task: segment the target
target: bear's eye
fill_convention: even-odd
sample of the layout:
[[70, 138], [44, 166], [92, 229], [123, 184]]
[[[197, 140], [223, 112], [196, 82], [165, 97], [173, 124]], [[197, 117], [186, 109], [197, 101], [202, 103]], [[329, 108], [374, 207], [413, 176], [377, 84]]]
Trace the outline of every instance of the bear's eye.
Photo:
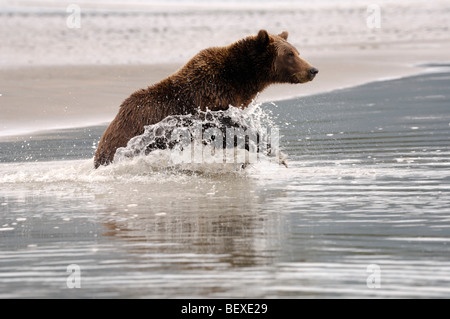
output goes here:
[[293, 53], [292, 51], [288, 53], [288, 57], [294, 57], [295, 56], [294, 51]]

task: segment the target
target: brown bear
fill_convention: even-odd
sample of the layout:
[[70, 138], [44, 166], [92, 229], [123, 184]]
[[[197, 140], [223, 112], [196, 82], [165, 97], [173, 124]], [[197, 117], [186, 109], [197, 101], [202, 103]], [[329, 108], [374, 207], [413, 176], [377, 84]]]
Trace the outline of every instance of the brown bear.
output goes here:
[[257, 94], [271, 84], [278, 83], [304, 83], [313, 80], [319, 71], [300, 57], [297, 49], [287, 42], [288, 33], [285, 31], [278, 35], [269, 35], [266, 30], [260, 30], [256, 36], [249, 36], [225, 47], [215, 47], [203, 50], [196, 55], [185, 65], [175, 73], [162, 81], [147, 88], [139, 90], [134, 93], [123, 102], [117, 115], [102, 136], [97, 149], [94, 160], [95, 168], [112, 163], [117, 148], [126, 146], [131, 138], [143, 134], [145, 126], [157, 123], [170, 115], [176, 115], [195, 114], [199, 109], [203, 111], [207, 109], [214, 111], [228, 109], [230, 105], [243, 108], [247, 107]]

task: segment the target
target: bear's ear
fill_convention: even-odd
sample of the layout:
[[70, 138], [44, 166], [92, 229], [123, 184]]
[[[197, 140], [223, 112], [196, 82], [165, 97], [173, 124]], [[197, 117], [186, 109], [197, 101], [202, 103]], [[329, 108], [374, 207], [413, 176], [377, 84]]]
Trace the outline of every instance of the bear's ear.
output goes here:
[[278, 35], [285, 40], [287, 40], [288, 36], [288, 32], [286, 31], [284, 31], [280, 34]]
[[266, 47], [269, 43], [270, 42], [270, 38], [268, 32], [265, 30], [260, 30], [257, 36], [257, 40], [258, 44], [262, 47]]

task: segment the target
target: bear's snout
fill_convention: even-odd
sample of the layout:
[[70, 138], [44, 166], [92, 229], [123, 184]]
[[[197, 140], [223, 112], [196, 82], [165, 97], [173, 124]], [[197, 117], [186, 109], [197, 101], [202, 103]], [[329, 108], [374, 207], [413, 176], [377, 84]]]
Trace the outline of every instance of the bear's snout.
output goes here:
[[291, 79], [291, 83], [306, 83], [313, 80], [315, 77], [319, 72], [320, 71], [316, 68], [310, 66], [310, 67], [303, 70], [292, 75]]
[[310, 81], [311, 80], [312, 81], [319, 72], [319, 70], [318, 69], [313, 67], [314, 68], [309, 69], [308, 73], [309, 72]]

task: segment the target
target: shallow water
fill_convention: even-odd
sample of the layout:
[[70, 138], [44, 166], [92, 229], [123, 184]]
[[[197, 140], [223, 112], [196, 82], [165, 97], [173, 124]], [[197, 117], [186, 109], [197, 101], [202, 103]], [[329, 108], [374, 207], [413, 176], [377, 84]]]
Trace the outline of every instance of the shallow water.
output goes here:
[[[262, 106], [272, 110], [280, 127], [282, 148], [289, 156], [289, 169], [267, 160], [244, 169], [210, 167], [190, 172], [163, 168], [156, 157], [138, 158], [93, 171], [91, 157], [102, 128], [88, 128], [27, 138], [27, 142], [0, 142], [0, 297], [172, 297], [438, 297], [450, 297], [450, 91], [450, 73], [442, 71], [405, 79], [374, 83], [355, 88]], [[69, 289], [73, 274], [66, 269], [71, 265], [79, 266], [81, 288]]]

